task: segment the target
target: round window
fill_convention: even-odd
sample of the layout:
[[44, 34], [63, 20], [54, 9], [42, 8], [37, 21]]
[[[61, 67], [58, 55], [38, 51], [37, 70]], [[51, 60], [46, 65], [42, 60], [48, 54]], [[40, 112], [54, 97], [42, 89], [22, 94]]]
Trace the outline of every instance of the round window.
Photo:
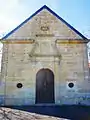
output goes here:
[[71, 88], [74, 87], [74, 83], [70, 83], [67, 85]]
[[22, 88], [23, 85], [20, 83], [18, 83], [17, 86], [17, 88]]

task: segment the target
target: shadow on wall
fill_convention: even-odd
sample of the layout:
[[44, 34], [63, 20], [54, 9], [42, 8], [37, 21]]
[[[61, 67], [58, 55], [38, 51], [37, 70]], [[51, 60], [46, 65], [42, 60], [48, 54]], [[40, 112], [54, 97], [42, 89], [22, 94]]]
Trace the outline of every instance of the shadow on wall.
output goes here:
[[35, 113], [46, 115], [58, 117], [62, 118], [66, 118], [72, 120], [90, 120], [90, 106], [80, 106], [76, 105], [78, 106], [72, 106], [74, 105], [70, 106], [71, 105], [65, 106], [67, 105], [61, 106], [46, 106], [42, 105], [44, 106], [14, 106], [9, 108], [12, 108], [22, 110]]

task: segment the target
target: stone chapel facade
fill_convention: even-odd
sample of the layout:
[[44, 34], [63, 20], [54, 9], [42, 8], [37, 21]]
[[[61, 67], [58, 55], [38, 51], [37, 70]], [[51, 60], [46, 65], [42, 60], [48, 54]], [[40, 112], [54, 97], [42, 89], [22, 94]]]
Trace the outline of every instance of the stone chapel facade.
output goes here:
[[88, 40], [80, 33], [55, 13], [49, 8], [45, 5], [37, 11], [17, 27], [4, 37], [2, 39], [3, 46], [2, 61], [1, 73], [0, 88], [0, 105], [25, 105], [48, 104], [57, 105], [68, 104], [83, 104], [87, 105], [90, 104], [90, 87], [89, 72], [88, 63], [87, 48], [87, 44]]

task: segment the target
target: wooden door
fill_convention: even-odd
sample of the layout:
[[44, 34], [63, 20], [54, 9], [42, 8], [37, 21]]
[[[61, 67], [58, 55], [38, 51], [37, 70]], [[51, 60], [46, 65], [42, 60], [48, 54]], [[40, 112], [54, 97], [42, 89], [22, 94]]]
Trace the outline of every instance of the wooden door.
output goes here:
[[43, 69], [39, 70], [39, 71], [36, 75], [36, 103], [54, 103], [54, 76], [53, 72], [49, 69]]

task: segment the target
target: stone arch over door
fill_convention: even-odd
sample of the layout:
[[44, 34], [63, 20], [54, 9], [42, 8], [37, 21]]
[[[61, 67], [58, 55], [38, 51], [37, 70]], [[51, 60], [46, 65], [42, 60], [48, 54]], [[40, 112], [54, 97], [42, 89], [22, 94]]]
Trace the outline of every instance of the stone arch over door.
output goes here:
[[41, 69], [37, 72], [36, 77], [36, 97], [35, 101], [36, 105], [38, 102], [38, 104], [43, 103], [55, 103], [55, 100], [54, 95], [55, 97], [54, 92], [54, 76], [53, 72], [49, 69], [48, 68], [44, 68], [42, 69]]

